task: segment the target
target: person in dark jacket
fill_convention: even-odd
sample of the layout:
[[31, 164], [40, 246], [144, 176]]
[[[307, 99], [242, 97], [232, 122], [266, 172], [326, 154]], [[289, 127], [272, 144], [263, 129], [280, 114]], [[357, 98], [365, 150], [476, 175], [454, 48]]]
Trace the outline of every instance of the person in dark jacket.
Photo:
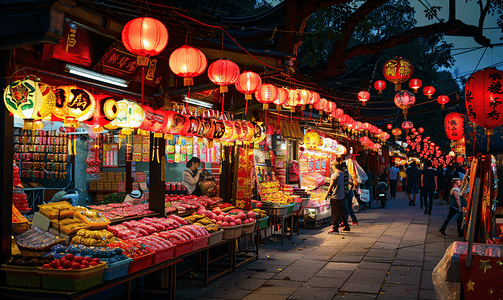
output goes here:
[[437, 179], [438, 187], [437, 191], [439, 192], [439, 204], [442, 204], [442, 201], [444, 197], [445, 182], [445, 178], [444, 173], [442, 166], [438, 166], [437, 171]]
[[427, 206], [425, 208], [424, 214], [428, 214], [431, 215], [431, 213], [433, 202], [433, 195], [434, 191], [438, 189], [437, 174], [437, 170], [432, 167], [431, 161], [427, 160], [424, 165], [425, 167], [422, 174], [421, 179], [421, 185], [424, 189], [424, 195]]

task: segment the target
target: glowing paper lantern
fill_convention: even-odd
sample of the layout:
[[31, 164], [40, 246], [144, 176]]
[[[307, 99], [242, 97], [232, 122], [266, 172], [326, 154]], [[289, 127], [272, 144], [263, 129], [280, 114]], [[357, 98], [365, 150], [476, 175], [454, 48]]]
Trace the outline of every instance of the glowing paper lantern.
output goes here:
[[99, 128], [104, 126], [110, 123], [117, 115], [118, 111], [117, 104], [116, 100], [111, 97], [107, 95], [94, 95], [96, 106], [91, 118], [83, 122], [93, 127], [93, 131], [101, 131]]
[[255, 98], [256, 96], [257, 101], [263, 104], [263, 109], [266, 110], [269, 108], [269, 104], [274, 102], [278, 94], [276, 86], [272, 84], [262, 84], [255, 93]]
[[53, 112], [54, 115], [59, 118], [64, 119], [64, 127], [78, 128], [78, 121], [84, 121], [90, 118], [93, 114], [96, 107], [96, 103], [93, 95], [86, 90], [75, 86], [60, 86], [55, 89], [54, 93], [56, 96], [56, 101], [55, 108]]
[[320, 93], [315, 92], [312, 92], [312, 96], [309, 102], [310, 107], [308, 108], [312, 109], [315, 104], [319, 102], [321, 98], [319, 94]]
[[395, 91], [401, 91], [401, 83], [402, 83], [410, 79], [413, 73], [413, 68], [412, 64], [408, 61], [400, 57], [395, 57], [394, 59], [390, 60], [384, 64], [383, 70], [383, 74], [386, 79], [391, 82], [395, 84]]
[[117, 108], [118, 112], [116, 118], [112, 122], [113, 125], [124, 128], [126, 134], [133, 133], [131, 129], [139, 127], [142, 123], [145, 117], [145, 113], [142, 107], [138, 103], [124, 99], [117, 102]]
[[192, 47], [188, 45], [183, 45], [183, 46], [173, 51], [170, 56], [169, 61], [169, 66], [173, 73], [178, 76], [184, 78], [184, 86], [194, 86], [193, 78], [198, 76], [202, 74], [206, 68], [207, 64], [206, 58], [203, 52], [196, 48]]
[[419, 133], [423, 133], [424, 132], [424, 128], [420, 127], [419, 126], [418, 131]]
[[336, 105], [335, 103], [331, 101], [327, 101], [327, 104], [324, 109], [325, 113], [330, 116], [331, 113], [336, 109]]
[[413, 123], [410, 121], [404, 121], [401, 125], [402, 129], [407, 130], [407, 131], [413, 128]]
[[41, 82], [40, 79], [34, 76], [29, 76], [24, 79], [16, 81], [10, 84], [5, 88], [4, 95], [4, 101], [5, 105], [10, 112], [24, 120], [23, 129], [29, 130], [33, 129], [33, 122], [36, 120], [40, 120], [50, 115], [55, 107], [56, 97], [50, 86], [47, 85]]
[[287, 103], [289, 95], [288, 90], [284, 89], [286, 88], [277, 88], [277, 94], [276, 98], [273, 102], [276, 106], [277, 111], [280, 111], [283, 104]]
[[305, 109], [305, 105], [307, 105], [309, 104], [312, 97], [312, 92], [308, 90], [304, 89], [301, 89], [300, 91], [299, 89], [301, 111]]
[[289, 89], [288, 92], [288, 98], [285, 105], [290, 108], [291, 113], [295, 112], [295, 107], [299, 102], [300, 96], [298, 90], [294, 89]]
[[227, 85], [235, 83], [238, 79], [240, 72], [238, 65], [231, 61], [227, 59], [219, 59], [211, 64], [208, 69], [208, 76], [211, 81], [216, 84], [220, 86], [220, 93], [222, 94], [228, 91]]
[[349, 115], [345, 114], [343, 114], [340, 119], [339, 123], [342, 125], [346, 125], [350, 123], [351, 121], [351, 117]]
[[395, 137], [395, 141], [397, 140], [400, 135], [401, 137], [402, 132], [400, 128], [394, 128], [392, 131], [392, 133]]
[[430, 98], [431, 100], [431, 96], [435, 93], [435, 88], [432, 86], [427, 86], [423, 88], [423, 94], [427, 96], [429, 100]]
[[377, 91], [378, 89], [378, 94], [381, 95], [382, 93], [382, 89], [383, 91], [386, 87], [386, 82], [382, 80], [379, 80], [374, 83], [374, 87]]
[[464, 137], [464, 115], [454, 112], [447, 115], [444, 120], [444, 125], [447, 137], [451, 140], [457, 141]]
[[344, 111], [342, 109], [338, 108], [337, 107], [333, 113], [332, 111], [332, 117], [340, 120], [344, 114]]
[[188, 116], [172, 111], [170, 111], [166, 113], [167, 119], [167, 123], [165, 127], [164, 128], [164, 132], [169, 134], [186, 136], [191, 126], [190, 121]]
[[317, 149], [317, 148], [320, 143], [321, 139], [318, 133], [317, 133], [313, 131], [308, 131], [304, 136], [304, 144], [306, 148], [306, 149], [313, 150]]
[[370, 131], [372, 125], [369, 123], [366, 122], [362, 124], [362, 130], [369, 131]]
[[409, 82], [409, 87], [413, 89], [413, 93], [417, 93], [419, 88], [422, 86], [422, 81], [418, 79], [411, 79]]
[[404, 118], [406, 121], [407, 112], [408, 108], [412, 107], [414, 105], [415, 101], [415, 97], [411, 92], [407, 91], [400, 91], [395, 95], [394, 100], [396, 106], [403, 110], [404, 114]]
[[256, 92], [259, 88], [262, 83], [260, 77], [256, 72], [246, 71], [239, 75], [239, 76], [236, 82], [235, 81], [235, 86], [237, 90], [245, 95], [246, 104], [245, 109], [245, 116], [247, 113], [248, 100], [252, 100], [252, 94]]
[[168, 40], [168, 31], [162, 22], [153, 18], [147, 17], [141, 17], [129, 21], [124, 27], [122, 31], [121, 38], [124, 45], [128, 51], [138, 56], [147, 57], [154, 56], [163, 51], [167, 44]]
[[447, 104], [449, 101], [449, 97], [445, 95], [440, 95], [437, 99], [437, 101], [440, 105], [441, 103], [441, 108], [443, 109], [446, 103]]
[[328, 100], [324, 99], [326, 98], [321, 98], [319, 102], [314, 105], [314, 108], [319, 111], [320, 111], [320, 115], [322, 115], [325, 108], [328, 104]]
[[362, 106], [365, 106], [367, 100], [368, 101], [370, 98], [370, 93], [367, 91], [360, 91], [358, 94], [358, 99], [362, 102]]

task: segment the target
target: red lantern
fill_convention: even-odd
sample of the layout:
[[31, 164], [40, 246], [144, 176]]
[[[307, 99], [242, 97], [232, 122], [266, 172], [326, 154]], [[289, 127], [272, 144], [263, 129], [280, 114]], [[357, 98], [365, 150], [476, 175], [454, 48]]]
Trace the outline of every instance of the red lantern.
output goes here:
[[449, 101], [449, 97], [445, 95], [440, 95], [437, 99], [437, 101], [440, 105], [441, 103], [441, 108], [443, 109], [446, 103], [447, 104]]
[[382, 129], [378, 128], [377, 128], [375, 132], [376, 135], [381, 135], [383, 133]]
[[277, 88], [277, 94], [276, 98], [273, 102], [276, 106], [277, 111], [280, 111], [281, 109], [281, 105], [285, 104], [288, 100], [289, 93], [288, 92], [285, 88]]
[[295, 108], [300, 100], [299, 101], [300, 97], [298, 90], [294, 89], [289, 89], [288, 92], [288, 99], [286, 103], [286, 104], [290, 109], [291, 113], [295, 112]]
[[451, 140], [457, 141], [464, 137], [464, 115], [454, 112], [449, 114], [445, 117], [444, 124], [445, 129], [447, 137]]
[[315, 92], [312, 92], [312, 96], [309, 102], [310, 108], [311, 110], [313, 107], [313, 105], [319, 102], [321, 98], [320, 97], [319, 93]]
[[367, 91], [360, 91], [358, 94], [358, 99], [362, 102], [362, 106], [365, 106], [367, 100], [368, 101], [370, 98], [370, 93]]
[[346, 125], [349, 124], [349, 123], [351, 119], [349, 115], [345, 114], [343, 114], [340, 119], [339, 123], [342, 125]]
[[192, 47], [188, 45], [183, 45], [183, 46], [173, 51], [170, 56], [169, 61], [169, 66], [173, 73], [178, 76], [184, 78], [184, 86], [194, 86], [193, 78], [198, 76], [202, 74], [206, 68], [207, 64], [206, 58], [203, 52], [196, 48]]
[[379, 80], [374, 83], [374, 85], [375, 89], [379, 91], [378, 94], [380, 95], [382, 94], [382, 90], [384, 90], [386, 86], [386, 85], [385, 81], [381, 80]]
[[339, 119], [340, 120], [344, 114], [344, 111], [342, 109], [338, 108], [337, 107], [333, 113], [332, 112], [332, 117], [335, 118]]
[[164, 128], [164, 132], [169, 134], [176, 135], [180, 135], [185, 136], [190, 128], [190, 121], [188, 117], [188, 116], [172, 111], [167, 111], [166, 114], [167, 120], [167, 124]]
[[220, 93], [226, 93], [228, 90], [227, 86], [236, 82], [239, 76], [240, 72], [238, 65], [231, 61], [227, 59], [219, 59], [211, 64], [208, 69], [208, 76], [211, 81], [216, 84], [220, 86]]
[[503, 124], [503, 118], [501, 115], [503, 112], [503, 100], [502, 96], [503, 92], [502, 84], [503, 72], [494, 68], [490, 68], [476, 72], [469, 77], [465, 86], [465, 99], [469, 120], [478, 125], [484, 127], [487, 135], [494, 135], [494, 128]]
[[305, 110], [305, 105], [307, 105], [309, 104], [312, 97], [312, 92], [308, 90], [304, 89], [300, 89], [302, 90], [299, 90], [300, 99], [299, 104], [301, 106], [301, 110]]
[[394, 128], [392, 131], [392, 133], [395, 137], [395, 142], [398, 138], [402, 133], [401, 129], [399, 128]]
[[408, 108], [412, 107], [414, 105], [415, 101], [415, 97], [411, 92], [405, 91], [400, 91], [395, 95], [394, 100], [395, 104], [404, 111], [404, 118], [406, 121], [407, 112]]
[[239, 76], [236, 82], [235, 81], [235, 86], [237, 90], [245, 95], [246, 104], [245, 109], [245, 116], [247, 113], [248, 100], [252, 100], [252, 94], [256, 92], [261, 84], [261, 80], [260, 76], [256, 73], [250, 71], [246, 71], [239, 75]]
[[278, 93], [277, 90], [276, 86], [272, 84], [262, 84], [255, 93], [255, 98], [256, 96], [257, 101], [263, 104], [263, 109], [266, 110], [268, 109], [270, 103], [273, 103], [276, 98]]
[[386, 79], [391, 82], [395, 84], [395, 91], [401, 91], [401, 84], [411, 78], [413, 72], [413, 68], [412, 64], [408, 61], [400, 57], [395, 57], [395, 58], [386, 62], [383, 68], [383, 74]]
[[420, 127], [418, 129], [419, 133], [423, 133], [424, 132], [424, 128]]
[[402, 128], [403, 129], [408, 131], [409, 130], [413, 128], [413, 123], [410, 121], [404, 121], [401, 126]]
[[387, 124], [387, 129], [390, 130], [392, 129], [393, 125], [391, 124]]
[[122, 31], [121, 38], [124, 45], [128, 51], [136, 55], [144, 57], [149, 57], [154, 56], [163, 51], [167, 44], [168, 40], [168, 31], [162, 22], [153, 18], [147, 17], [141, 17], [129, 21], [124, 27]]
[[188, 116], [190, 124], [187, 134], [189, 136], [197, 136], [201, 126], [203, 122], [201, 117], [192, 115], [190, 115]]
[[422, 85], [422, 81], [418, 79], [411, 79], [409, 82], [409, 87], [413, 89], [413, 93], [417, 93], [418, 90], [421, 86]]
[[353, 127], [354, 130], [363, 130], [363, 123], [358, 121], [357, 121]]
[[330, 115], [334, 110], [335, 112], [336, 106], [336, 104], [335, 103], [331, 101], [327, 101], [327, 105], [325, 106], [324, 111], [328, 114], [326, 115]]
[[118, 110], [116, 100], [111, 97], [107, 95], [96, 95], [94, 96], [96, 103], [96, 107], [91, 118], [83, 122], [89, 125], [95, 127], [102, 127], [110, 123], [117, 116]]
[[431, 100], [431, 96], [435, 93], [435, 88], [432, 86], [427, 86], [423, 88], [423, 94], [427, 96], [429, 100], [430, 98]]
[[318, 103], [314, 105], [314, 108], [319, 111], [320, 111], [320, 115], [322, 115], [325, 108], [328, 104], [328, 102], [325, 98], [321, 98], [319, 102]]
[[366, 122], [362, 124], [362, 130], [369, 131], [370, 131], [372, 125], [369, 123]]

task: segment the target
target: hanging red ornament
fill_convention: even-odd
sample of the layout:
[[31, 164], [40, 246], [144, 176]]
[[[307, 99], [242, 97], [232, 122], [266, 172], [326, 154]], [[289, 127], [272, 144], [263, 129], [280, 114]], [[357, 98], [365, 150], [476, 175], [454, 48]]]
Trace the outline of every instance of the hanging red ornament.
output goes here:
[[312, 92], [308, 90], [304, 89], [300, 89], [302, 90], [298, 90], [298, 91], [300, 98], [299, 106], [301, 106], [301, 110], [305, 110], [305, 105], [307, 105], [309, 104], [312, 97]]
[[327, 104], [324, 109], [325, 113], [329, 116], [331, 116], [331, 113], [336, 110], [336, 105], [335, 103], [331, 101], [327, 101]]
[[216, 84], [220, 86], [220, 93], [222, 94], [228, 91], [227, 85], [235, 83], [238, 79], [240, 72], [238, 65], [231, 61], [227, 59], [219, 59], [211, 64], [208, 69], [208, 76], [211, 81]]
[[260, 77], [258, 74], [251, 71], [246, 71], [240, 74], [235, 84], [236, 89], [241, 93], [245, 94], [246, 105], [245, 106], [245, 116], [247, 113], [248, 101], [252, 99], [252, 94], [256, 92], [259, 88], [262, 82]]
[[275, 101], [278, 94], [276, 86], [275, 85], [266, 83], [268, 84], [262, 84], [255, 93], [255, 98], [256, 96], [257, 101], [263, 104], [263, 109], [266, 110], [269, 108], [269, 104], [274, 102]]
[[454, 112], [447, 115], [444, 120], [444, 125], [447, 137], [451, 140], [457, 141], [464, 137], [464, 115], [459, 113]]
[[423, 127], [419, 127], [418, 130], [419, 133], [423, 133], [424, 132], [424, 128]]
[[294, 89], [289, 89], [288, 92], [288, 98], [286, 103], [284, 104], [289, 107], [291, 113], [295, 112], [295, 107], [299, 102], [300, 96], [298, 90]]
[[340, 108], [336, 108], [334, 112], [332, 113], [332, 117], [340, 120], [344, 114], [344, 111], [341, 109]]
[[431, 100], [431, 96], [435, 93], [435, 88], [432, 86], [425, 86], [423, 89], [423, 94], [427, 96], [429, 100], [430, 98]]
[[287, 90], [284, 88], [279, 87], [278, 89], [277, 87], [277, 94], [276, 98], [273, 102], [276, 106], [277, 111], [280, 111], [283, 104], [287, 103], [289, 95], [288, 90]]
[[382, 93], [382, 89], [383, 91], [386, 87], [386, 82], [382, 80], [379, 80], [374, 83], [374, 87], [377, 91], [378, 89], [378, 94], [381, 95]]
[[372, 125], [370, 123], [364, 122], [362, 125], [362, 130], [369, 131], [370, 131]]
[[314, 108], [319, 111], [320, 111], [320, 115], [322, 115], [325, 108], [328, 104], [328, 102], [325, 98], [321, 98], [319, 102], [318, 103], [314, 105]]
[[168, 41], [168, 31], [162, 22], [156, 19], [148, 17], [141, 17], [129, 21], [123, 28], [121, 36], [122, 41], [127, 50], [133, 54], [143, 57], [149, 57], [157, 55], [164, 50]]
[[397, 141], [399, 136], [401, 136], [402, 132], [400, 128], [394, 128], [392, 131], [392, 133], [395, 137], [395, 141]]
[[401, 125], [402, 129], [406, 130], [406, 135], [410, 134], [409, 133], [409, 130], [413, 128], [413, 123], [410, 121], [404, 121]]
[[367, 91], [360, 91], [358, 94], [358, 99], [362, 102], [362, 106], [366, 106], [366, 100], [367, 102], [370, 98], [370, 93]]
[[391, 82], [395, 84], [395, 91], [401, 91], [401, 84], [411, 78], [413, 72], [413, 68], [412, 64], [408, 61], [400, 57], [395, 57], [394, 59], [390, 60], [384, 64], [383, 70], [383, 74], [386, 79]]
[[449, 97], [445, 95], [440, 95], [437, 99], [437, 101], [440, 105], [441, 103], [441, 108], [443, 109], [446, 103], [447, 104], [449, 101]]
[[390, 130], [394, 127], [393, 126], [392, 124], [387, 124], [387, 129]]
[[206, 58], [203, 52], [196, 48], [192, 47], [188, 45], [183, 45], [183, 46], [173, 51], [170, 56], [169, 61], [169, 66], [172, 72], [176, 75], [184, 78], [184, 86], [194, 86], [193, 78], [198, 76], [202, 74], [206, 68], [207, 64]]
[[414, 105], [415, 101], [415, 97], [411, 92], [407, 91], [400, 91], [396, 95], [395, 94], [394, 101], [396, 105], [397, 106], [403, 110], [404, 114], [404, 118], [406, 121], [408, 108], [412, 107]]
[[319, 102], [321, 98], [319, 94], [319, 93], [313, 91], [312, 94], [312, 96], [309, 102], [309, 108], [312, 109], [315, 104]]
[[422, 81], [418, 79], [411, 79], [409, 82], [409, 87], [413, 89], [413, 93], [417, 93], [419, 88], [422, 86]]

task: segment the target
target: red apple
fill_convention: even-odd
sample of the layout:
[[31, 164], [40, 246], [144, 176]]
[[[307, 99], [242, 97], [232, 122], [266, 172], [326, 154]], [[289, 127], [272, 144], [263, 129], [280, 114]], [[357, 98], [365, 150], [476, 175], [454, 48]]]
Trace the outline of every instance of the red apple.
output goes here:
[[72, 267], [72, 262], [73, 261], [65, 260], [62, 265], [65, 269], [68, 269]]
[[236, 223], [234, 222], [230, 222], [229, 225], [232, 226], [236, 226]]
[[95, 261], [91, 261], [90, 264], [90, 266], [96, 266], [99, 264]]
[[90, 261], [95, 262], [99, 264], [100, 263], [100, 259], [98, 258], [94, 258]]
[[87, 256], [86, 257], [85, 255], [84, 260], [86, 260], [90, 262], [92, 259], [91, 257]]
[[62, 266], [60, 266], [56, 269], [66, 269]]
[[72, 254], [67, 254], [63, 257], [67, 260], [73, 261], [74, 259], [74, 255]]
[[51, 261], [49, 265], [51, 269], [57, 269], [60, 265], [59, 266], [59, 262], [56, 258], [55, 260]]
[[43, 268], [47, 268], [45, 269], [50, 268], [50, 265], [49, 264], [45, 264], [41, 267]]
[[74, 257], [73, 261], [79, 263], [81, 263], [83, 261], [83, 257], [79, 256], [75, 256], [77, 257]]
[[83, 265], [89, 266], [90, 264], [91, 263], [87, 260], [84, 260], [80, 263]]
[[87, 266], [83, 264], [81, 264], [80, 267], [82, 269], [84, 269], [88, 267], [88, 264]]
[[80, 264], [75, 262], [73, 262], [71, 268], [74, 269], [81, 269]]

